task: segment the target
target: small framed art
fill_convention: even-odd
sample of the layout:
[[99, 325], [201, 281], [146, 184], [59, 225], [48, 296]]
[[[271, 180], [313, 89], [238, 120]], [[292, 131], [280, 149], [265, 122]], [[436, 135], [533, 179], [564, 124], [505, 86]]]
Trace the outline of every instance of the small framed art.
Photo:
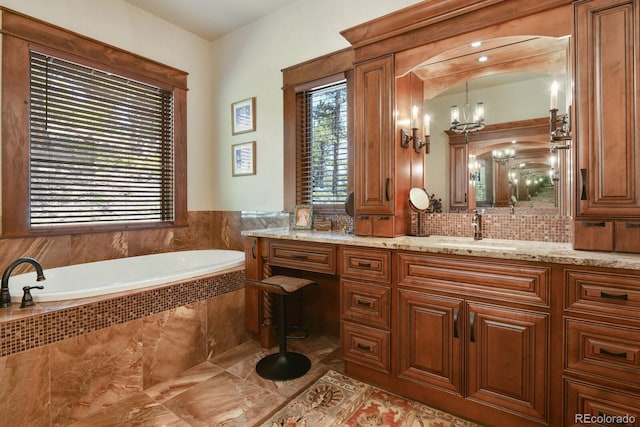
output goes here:
[[232, 176], [255, 175], [256, 173], [256, 141], [243, 143], [232, 145]]
[[235, 135], [255, 131], [256, 129], [256, 111], [255, 113], [256, 97], [251, 98], [233, 103], [231, 107], [232, 111], [232, 134]]
[[295, 207], [294, 220], [294, 229], [311, 229], [313, 224], [312, 218], [313, 216], [313, 207], [310, 205], [298, 205]]

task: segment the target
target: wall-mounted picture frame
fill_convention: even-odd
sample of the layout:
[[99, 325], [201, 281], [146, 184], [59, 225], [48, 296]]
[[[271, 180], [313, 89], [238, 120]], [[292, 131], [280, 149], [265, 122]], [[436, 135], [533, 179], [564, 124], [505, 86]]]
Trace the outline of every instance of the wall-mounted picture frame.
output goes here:
[[307, 230], [312, 228], [313, 222], [313, 207], [310, 205], [298, 205], [295, 207], [294, 218], [294, 229]]
[[232, 176], [256, 175], [256, 141], [251, 142], [249, 142], [232, 145]]
[[256, 97], [251, 98], [236, 102], [231, 105], [232, 115], [231, 113], [232, 121], [232, 135], [236, 135], [244, 133], [251, 132], [256, 130], [256, 113], [255, 109], [256, 103]]

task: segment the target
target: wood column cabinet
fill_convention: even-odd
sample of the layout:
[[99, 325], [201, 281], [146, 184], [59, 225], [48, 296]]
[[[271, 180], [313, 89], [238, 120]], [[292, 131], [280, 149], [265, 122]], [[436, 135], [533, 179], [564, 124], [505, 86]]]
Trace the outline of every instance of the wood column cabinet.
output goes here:
[[[586, 424], [584, 417], [604, 420], [596, 425], [637, 425], [640, 421], [640, 275], [636, 272], [623, 272], [592, 269], [571, 269], [564, 270], [565, 308], [563, 319], [565, 339], [564, 362], [565, 426], [581, 426]], [[629, 422], [629, 417], [635, 417], [635, 423]]]
[[475, 261], [412, 253], [399, 252], [398, 257], [398, 282], [394, 294], [396, 301], [394, 317], [397, 323], [397, 336], [394, 343], [399, 389], [454, 413], [470, 412], [476, 420], [494, 425], [509, 425], [528, 426], [553, 425], [549, 405], [559, 397], [550, 385], [550, 336], [551, 320], [549, 294], [551, 272], [549, 267], [494, 262], [487, 260]]
[[575, 46], [576, 76], [575, 80], [576, 116], [575, 137], [576, 161], [576, 197], [577, 203], [574, 248], [611, 251], [640, 252], [640, 145], [639, 139], [640, 77], [640, 27], [640, 3], [636, 0], [592, 0], [576, 2], [574, 6], [575, 18]]
[[407, 104], [406, 115], [411, 114], [411, 104], [418, 106], [421, 114], [423, 110], [422, 101], [422, 81], [411, 74], [397, 79], [394, 76], [394, 55], [387, 55], [356, 64], [354, 69], [355, 89], [355, 127], [354, 138], [355, 176], [354, 189], [355, 201], [354, 234], [359, 235], [370, 235], [384, 237], [392, 237], [409, 234], [411, 218], [408, 201], [408, 194], [413, 182], [424, 184], [424, 175], [422, 158], [413, 148], [413, 142], [406, 148], [400, 148], [400, 131], [395, 132], [394, 101], [403, 106]]

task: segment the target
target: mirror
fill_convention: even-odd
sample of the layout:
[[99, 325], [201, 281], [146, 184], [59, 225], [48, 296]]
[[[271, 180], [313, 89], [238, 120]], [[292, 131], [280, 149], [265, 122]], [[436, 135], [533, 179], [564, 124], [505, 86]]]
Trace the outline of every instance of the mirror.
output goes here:
[[[489, 213], [500, 214], [529, 213], [558, 215], [565, 214], [565, 199], [569, 190], [564, 184], [567, 150], [550, 153], [549, 111], [552, 102], [557, 103], [558, 114], [566, 114], [571, 85], [567, 78], [569, 37], [511, 36], [485, 40], [481, 46], [466, 45], [454, 48], [425, 59], [411, 69], [424, 83], [424, 112], [429, 115], [430, 153], [425, 156], [425, 182], [429, 183], [430, 191], [442, 198], [445, 212], [466, 212], [474, 204]], [[484, 108], [484, 128], [476, 132], [457, 133], [450, 130], [452, 119], [452, 106], [458, 106], [460, 122], [464, 103], [471, 104], [482, 103]], [[554, 100], [551, 94], [552, 82], [557, 82], [557, 91]], [[477, 61], [483, 55], [487, 59], [483, 62]]]

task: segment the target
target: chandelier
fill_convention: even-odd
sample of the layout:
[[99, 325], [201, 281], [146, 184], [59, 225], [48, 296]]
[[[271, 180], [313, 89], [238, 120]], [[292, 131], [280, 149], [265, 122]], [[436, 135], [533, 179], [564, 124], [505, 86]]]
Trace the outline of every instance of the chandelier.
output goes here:
[[492, 153], [492, 159], [497, 162], [506, 163], [508, 163], [510, 160], [515, 158], [516, 153], [514, 148], [506, 148], [508, 149], [500, 150], [493, 150]]
[[456, 133], [465, 135], [465, 140], [468, 140], [468, 134], [471, 132], [476, 132], [484, 128], [484, 104], [481, 102], [476, 103], [473, 113], [468, 98], [468, 81], [465, 84], [465, 101], [461, 112], [457, 105], [453, 105], [451, 108], [451, 125], [450, 130]]

